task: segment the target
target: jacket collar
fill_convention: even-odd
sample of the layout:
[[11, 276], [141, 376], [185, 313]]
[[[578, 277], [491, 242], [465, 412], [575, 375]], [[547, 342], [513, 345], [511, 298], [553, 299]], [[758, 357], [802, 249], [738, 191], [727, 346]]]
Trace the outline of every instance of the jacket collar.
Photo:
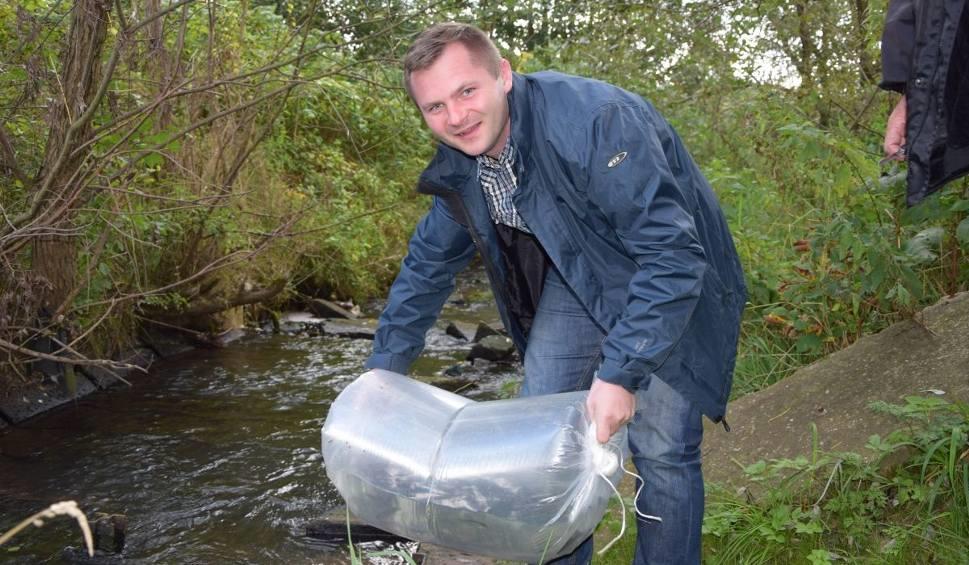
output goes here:
[[[436, 153], [419, 178], [417, 191], [424, 194], [441, 194], [460, 191], [464, 186], [476, 179], [477, 164], [475, 159], [439, 141]], [[518, 153], [516, 160], [516, 167], [520, 167], [526, 162], [530, 149], [528, 142], [532, 128], [532, 114], [528, 111], [529, 103], [528, 83], [524, 76], [518, 73], [513, 73], [513, 86], [507, 97], [511, 122], [511, 138], [513, 146]]]
[[508, 100], [511, 120], [511, 131], [510, 138], [515, 149], [518, 153], [515, 166], [521, 167], [527, 163], [531, 148], [530, 142], [532, 138], [534, 112], [531, 109], [531, 94], [528, 81], [524, 76], [518, 73], [513, 73], [513, 87], [508, 96]]

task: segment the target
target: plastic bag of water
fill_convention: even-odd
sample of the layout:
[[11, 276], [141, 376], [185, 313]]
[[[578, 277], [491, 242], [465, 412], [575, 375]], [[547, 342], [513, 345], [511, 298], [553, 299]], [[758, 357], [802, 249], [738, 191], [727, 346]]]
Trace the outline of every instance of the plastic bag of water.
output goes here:
[[334, 400], [322, 431], [322, 448], [326, 472], [357, 518], [374, 526], [408, 538], [479, 555], [530, 562], [546, 561], [571, 552], [594, 531], [622, 474], [620, 458], [626, 447], [626, 431], [623, 427], [605, 446], [598, 444], [585, 414], [586, 391], [498, 401], [476, 402], [392, 372], [374, 369], [355, 380]]

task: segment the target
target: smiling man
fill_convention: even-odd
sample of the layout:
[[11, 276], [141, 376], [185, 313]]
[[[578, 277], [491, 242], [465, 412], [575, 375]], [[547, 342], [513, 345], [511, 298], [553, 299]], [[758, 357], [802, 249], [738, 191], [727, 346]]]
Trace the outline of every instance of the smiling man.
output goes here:
[[[417, 227], [381, 318], [368, 366], [405, 373], [424, 347], [424, 338], [454, 286], [454, 276], [480, 252], [505, 326], [524, 359], [523, 396], [590, 389], [586, 407], [602, 443], [627, 422], [633, 462], [647, 485], [637, 502], [638, 510], [662, 521], [639, 521], [635, 563], [699, 563], [704, 494], [700, 458], [703, 415], [722, 422], [731, 383], [745, 290], [742, 271], [725, 221], [712, 190], [671, 126], [641, 97], [603, 82], [550, 72], [515, 74], [485, 33], [469, 24], [445, 23], [430, 28], [417, 37], [404, 60], [405, 87], [441, 145], [417, 184], [420, 192], [434, 195], [432, 207]], [[586, 563], [592, 558], [592, 538], [554, 563]]]

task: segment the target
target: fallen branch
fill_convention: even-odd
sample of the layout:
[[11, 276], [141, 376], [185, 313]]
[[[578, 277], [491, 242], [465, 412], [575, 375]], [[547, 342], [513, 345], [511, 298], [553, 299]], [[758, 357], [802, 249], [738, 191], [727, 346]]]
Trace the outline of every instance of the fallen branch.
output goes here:
[[[136, 370], [147, 373], [147, 370], [139, 366], [115, 361], [105, 360], [93, 360], [85, 358], [71, 358], [58, 356], [44, 353], [20, 346], [0, 338], [0, 348], [25, 355], [33, 359], [41, 359], [63, 364], [83, 366], [91, 366], [100, 367], [109, 370], [115, 369], [122, 370]], [[131, 383], [125, 380], [118, 375], [111, 373], [117, 378], [130, 385]]]
[[190, 303], [187, 307], [169, 312], [163, 309], [153, 309], [145, 314], [165, 317], [169, 315], [181, 317], [190, 316], [197, 316], [213, 314], [232, 308], [264, 301], [275, 296], [285, 288], [286, 280], [280, 279], [267, 287], [251, 291], [241, 291], [231, 297], [209, 298], [200, 298]]

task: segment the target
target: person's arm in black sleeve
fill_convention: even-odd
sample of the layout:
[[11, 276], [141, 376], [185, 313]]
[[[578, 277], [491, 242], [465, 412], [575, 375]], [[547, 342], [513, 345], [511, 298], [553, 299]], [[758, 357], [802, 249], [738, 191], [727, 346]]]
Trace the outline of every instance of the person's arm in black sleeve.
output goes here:
[[882, 80], [878, 87], [887, 90], [891, 90], [904, 94], [907, 82], [910, 75], [916, 31], [915, 10], [914, 0], [891, 0], [887, 10], [881, 43], [882, 69]]

